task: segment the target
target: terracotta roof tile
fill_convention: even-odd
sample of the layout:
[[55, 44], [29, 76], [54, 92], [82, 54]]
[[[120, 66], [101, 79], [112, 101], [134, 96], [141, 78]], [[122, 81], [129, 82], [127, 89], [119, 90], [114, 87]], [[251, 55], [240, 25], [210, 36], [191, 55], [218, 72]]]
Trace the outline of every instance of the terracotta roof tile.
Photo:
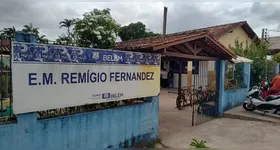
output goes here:
[[[220, 25], [197, 29], [180, 32], [168, 34], [166, 35], [165, 42], [169, 42], [173, 40], [180, 39], [188, 38], [199, 35], [207, 33], [217, 39], [224, 34], [232, 29], [233, 29], [236, 27], [241, 26], [248, 23], [245, 21], [240, 21], [242, 22], [238, 22]], [[144, 48], [148, 48], [152, 46], [156, 45], [156, 43], [161, 43], [163, 42], [161, 34], [160, 36], [149, 37], [147, 38], [143, 38], [131, 40], [116, 43], [114, 50], [115, 49], [125, 49]]]
[[[10, 41], [8, 40], [0, 40], [0, 49], [1, 47], [3, 51], [5, 53], [10, 53]], [[1, 49], [0, 50], [1, 52]]]

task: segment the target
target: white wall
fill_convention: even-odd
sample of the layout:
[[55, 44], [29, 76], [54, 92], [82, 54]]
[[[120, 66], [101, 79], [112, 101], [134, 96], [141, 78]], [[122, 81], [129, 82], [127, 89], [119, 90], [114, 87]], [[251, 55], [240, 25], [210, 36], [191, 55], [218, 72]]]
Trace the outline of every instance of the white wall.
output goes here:
[[[196, 89], [197, 88], [201, 85], [203, 87], [205, 87], [208, 83], [208, 61], [200, 61], [199, 64], [199, 74], [197, 75], [192, 75], [192, 85], [196, 85]], [[177, 73], [174, 74], [174, 78], [173, 82], [174, 88], [178, 88], [178, 77], [179, 77]], [[185, 86], [187, 86], [187, 77], [188, 75], [186, 74], [182, 74], [182, 87]]]

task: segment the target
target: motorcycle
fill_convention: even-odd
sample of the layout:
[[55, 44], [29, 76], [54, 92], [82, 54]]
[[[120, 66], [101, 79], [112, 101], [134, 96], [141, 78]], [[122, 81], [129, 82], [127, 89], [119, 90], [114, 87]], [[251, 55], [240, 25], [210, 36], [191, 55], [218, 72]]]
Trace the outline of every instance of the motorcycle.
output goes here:
[[280, 115], [280, 95], [278, 94], [274, 95], [270, 95], [265, 99], [262, 98], [261, 93], [263, 89], [258, 88], [260, 87], [255, 86], [254, 87], [250, 89], [247, 95], [247, 97], [243, 103], [243, 108], [247, 111], [252, 111], [257, 110], [261, 111], [265, 114], [266, 113], [270, 113]]

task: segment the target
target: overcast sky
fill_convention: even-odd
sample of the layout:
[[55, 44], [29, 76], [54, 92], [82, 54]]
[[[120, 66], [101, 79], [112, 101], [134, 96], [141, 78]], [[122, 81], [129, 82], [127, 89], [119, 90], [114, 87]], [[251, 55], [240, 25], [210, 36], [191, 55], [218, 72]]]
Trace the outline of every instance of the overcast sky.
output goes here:
[[[67, 31], [64, 29], [59, 29], [59, 22], [66, 18], [72, 18], [81, 17], [82, 14], [95, 8], [103, 9], [104, 8], [110, 8], [112, 16], [114, 17], [116, 21], [122, 25], [126, 25], [130, 23], [140, 21], [146, 24], [148, 28], [155, 32], [162, 32], [163, 7], [168, 6], [167, 32], [169, 33], [204, 27], [240, 21], [248, 21], [249, 24], [260, 37], [262, 28], [267, 28], [273, 30], [280, 30], [280, 2], [269, 2], [265, 3], [261, 2], [245, 2], [247, 3], [237, 2], [233, 3], [225, 2], [187, 2], [171, 1], [153, 2], [153, 0], [149, 2], [127, 2], [129, 1], [117, 2], [113, 1], [107, 2], [96, 2], [93, 0], [83, 0], [83, 2], [75, 2], [72, 0], [45, 0], [0, 0], [0, 28], [15, 26], [17, 29], [21, 29], [24, 24], [28, 24], [31, 22], [35, 27], [39, 27], [41, 33], [46, 35], [49, 39], [53, 40], [62, 33]], [[280, 35], [280, 32], [269, 32], [270, 36]]]

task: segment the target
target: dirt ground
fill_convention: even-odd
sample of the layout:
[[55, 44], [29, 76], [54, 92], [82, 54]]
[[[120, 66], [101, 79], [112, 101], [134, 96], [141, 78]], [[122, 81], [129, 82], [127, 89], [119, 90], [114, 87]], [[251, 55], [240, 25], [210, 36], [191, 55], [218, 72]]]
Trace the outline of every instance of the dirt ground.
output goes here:
[[235, 119], [223, 118], [215, 119], [211, 121], [192, 127], [191, 124], [191, 117], [192, 107], [180, 111], [175, 108], [175, 104], [176, 94], [168, 94], [167, 90], [162, 90], [160, 96], [159, 125], [159, 137], [162, 141], [163, 144], [171, 148], [189, 148], [192, 138], [196, 138], [198, 140], [203, 140], [207, 141], [206, 145], [212, 148], [278, 148], [280, 147], [280, 127], [279, 123], [273, 123], [258, 121], [251, 121]]

